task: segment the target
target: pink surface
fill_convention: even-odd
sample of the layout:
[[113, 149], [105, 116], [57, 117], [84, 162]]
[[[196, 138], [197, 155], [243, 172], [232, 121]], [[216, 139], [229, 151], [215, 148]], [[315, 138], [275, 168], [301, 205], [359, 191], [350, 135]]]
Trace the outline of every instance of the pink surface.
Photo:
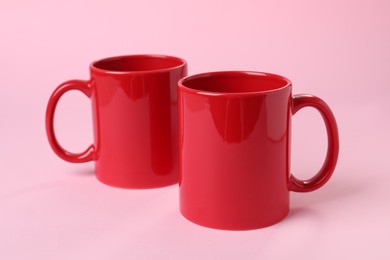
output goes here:
[[[388, 75], [390, 66], [390, 5], [388, 1], [254, 1], [115, 1], [27, 1], [17, 0], [0, 3], [0, 255], [0, 259], [253, 259], [305, 259], [356, 258], [389, 259], [388, 242], [390, 238], [390, 168], [389, 164], [390, 130], [390, 92]], [[109, 56], [138, 53], [162, 53], [186, 58], [189, 64], [189, 74], [217, 70], [252, 70], [278, 73], [292, 80], [294, 93], [310, 93], [320, 96], [332, 107], [339, 125], [340, 137], [340, 156], [338, 166], [331, 181], [320, 190], [306, 194], [291, 193], [291, 212], [284, 221], [268, 228], [245, 232], [218, 231], [197, 226], [187, 221], [178, 212], [178, 186], [151, 190], [125, 190], [112, 188], [99, 183], [93, 175], [93, 164], [70, 164], [56, 157], [49, 147], [44, 128], [44, 115], [49, 96], [57, 85], [68, 79], [87, 79], [89, 62]], [[311, 110], [302, 110], [293, 119], [292, 171], [299, 177], [308, 177], [317, 171], [323, 160], [326, 148], [325, 130], [319, 114]], [[58, 108], [56, 127], [61, 143], [71, 151], [81, 151], [93, 140], [90, 101], [78, 92], [66, 94]]]

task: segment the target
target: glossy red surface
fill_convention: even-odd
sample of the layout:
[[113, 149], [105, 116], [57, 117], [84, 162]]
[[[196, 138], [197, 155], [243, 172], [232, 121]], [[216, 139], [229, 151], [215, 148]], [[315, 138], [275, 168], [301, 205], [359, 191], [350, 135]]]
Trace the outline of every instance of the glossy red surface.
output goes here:
[[[180, 208], [183, 215], [191, 221], [204, 226], [221, 229], [238, 230], [254, 229], [269, 226], [283, 219], [289, 212], [289, 191], [309, 191], [319, 188], [331, 177], [336, 164], [338, 153], [338, 135], [336, 122], [331, 111], [325, 103], [317, 97], [306, 95], [292, 96], [291, 91], [292, 86], [289, 80], [277, 75], [252, 72], [216, 72], [190, 76], [179, 81], [179, 166]], [[290, 129], [292, 114], [305, 106], [312, 106], [320, 111], [326, 123], [329, 141], [327, 157], [321, 171], [311, 179], [302, 181], [290, 174]]]
[[[104, 183], [113, 186], [127, 188], [148, 188], [165, 186], [176, 183], [178, 178], [177, 159], [177, 81], [187, 74], [187, 66], [185, 61], [175, 57], [156, 55], [131, 55], [104, 59], [90, 65], [91, 79], [87, 81], [73, 80], [61, 84], [53, 93], [48, 103], [46, 117], [46, 126], [49, 142], [55, 153], [64, 160], [76, 163], [95, 160], [96, 164], [95, 170], [97, 178]], [[94, 127], [94, 143], [85, 152], [78, 154], [68, 152], [61, 146], [56, 138], [53, 125], [54, 116], [57, 103], [63, 94], [71, 90], [78, 90], [91, 97]]]

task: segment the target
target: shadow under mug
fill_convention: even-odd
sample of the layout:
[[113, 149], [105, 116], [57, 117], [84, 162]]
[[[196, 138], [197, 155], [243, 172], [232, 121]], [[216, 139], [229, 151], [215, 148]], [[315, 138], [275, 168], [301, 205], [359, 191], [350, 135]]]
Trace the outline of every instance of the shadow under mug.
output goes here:
[[[179, 115], [179, 169], [180, 209], [183, 216], [194, 223], [212, 228], [234, 230], [243, 230], [261, 228], [274, 224], [283, 219], [289, 212], [289, 191], [304, 192], [312, 191], [319, 188], [327, 182], [335, 169], [339, 150], [338, 130], [334, 116], [326, 103], [317, 97], [309, 95], [292, 95], [292, 83], [287, 79], [278, 75], [256, 72], [233, 71], [206, 73], [187, 77], [179, 81], [178, 95]], [[319, 172], [309, 180], [300, 180], [290, 173], [290, 133], [292, 115], [305, 106], [311, 106], [318, 110], [323, 118], [327, 129], [328, 147], [325, 161]]]
[[[89, 68], [91, 77], [88, 81], [80, 80], [73, 80], [62, 83], [53, 93], [48, 104], [46, 114], [46, 130], [50, 145], [56, 154], [64, 160], [75, 163], [95, 161], [95, 174], [100, 181], [108, 185], [125, 188], [149, 188], [167, 186], [178, 182], [177, 156], [177, 81], [187, 75], [187, 65], [185, 60], [176, 57], [159, 55], [130, 55], [103, 59], [92, 63]], [[58, 102], [62, 95], [71, 90], [79, 90], [92, 100], [94, 143], [82, 153], [71, 153], [61, 147], [55, 135], [53, 123], [55, 110]]]

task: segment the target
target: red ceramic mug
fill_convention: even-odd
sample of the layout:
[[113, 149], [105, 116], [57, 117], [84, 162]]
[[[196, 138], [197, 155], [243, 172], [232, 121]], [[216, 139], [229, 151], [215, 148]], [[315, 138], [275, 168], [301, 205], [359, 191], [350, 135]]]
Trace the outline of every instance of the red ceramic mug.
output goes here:
[[[193, 222], [207, 227], [232, 230], [243, 230], [261, 228], [271, 225], [283, 219], [289, 212], [289, 191], [306, 192], [317, 189], [327, 182], [334, 171], [338, 156], [339, 146], [338, 132], [335, 118], [326, 103], [317, 97], [309, 95], [292, 95], [292, 86], [289, 80], [278, 75], [256, 72], [236, 72], [206, 73], [187, 77], [179, 81], [178, 95], [179, 115], [179, 167], [180, 209], [184, 217]], [[328, 148], [325, 161], [320, 171], [309, 180], [301, 180], [290, 174], [290, 132], [292, 115], [305, 106], [313, 107], [319, 111], [325, 122], [328, 138]]]
[[[90, 65], [91, 78], [87, 81], [79, 80], [72, 80], [63, 83], [54, 91], [48, 103], [46, 117], [46, 126], [47, 134], [51, 147], [58, 156], [67, 161], [77, 163], [95, 161], [95, 170], [96, 176], [101, 182], [113, 186], [125, 188], [149, 188], [166, 186], [176, 183], [178, 179], [177, 158], [177, 81], [187, 74], [187, 66], [184, 60], [176, 57], [157, 55], [132, 55], [109, 58], [97, 61]], [[57, 103], [63, 94], [71, 90], [79, 90], [92, 100], [94, 132], [94, 143], [83, 152], [78, 154], [69, 152], [62, 148], [55, 136], [53, 124], [53, 119]]]

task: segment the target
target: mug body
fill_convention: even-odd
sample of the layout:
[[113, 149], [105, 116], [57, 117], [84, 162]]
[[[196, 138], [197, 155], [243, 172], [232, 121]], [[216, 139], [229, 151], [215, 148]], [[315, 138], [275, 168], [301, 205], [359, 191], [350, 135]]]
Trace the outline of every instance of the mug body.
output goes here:
[[127, 188], [150, 188], [170, 185], [178, 182], [177, 141], [177, 81], [187, 74], [187, 66], [185, 61], [176, 57], [157, 55], [131, 55], [109, 58], [95, 62], [90, 66], [91, 76], [91, 95], [94, 127], [95, 167], [97, 178], [102, 182], [112, 186]]
[[241, 230], [261, 228], [274, 224], [285, 217], [289, 210], [289, 192], [288, 185], [290, 173], [290, 123], [292, 114], [291, 105], [291, 84], [289, 80], [277, 75], [264, 73], [231, 71], [199, 74], [179, 80], [178, 96], [179, 102], [179, 167], [180, 209], [183, 216], [193, 222], [208, 227], [232, 230]]

